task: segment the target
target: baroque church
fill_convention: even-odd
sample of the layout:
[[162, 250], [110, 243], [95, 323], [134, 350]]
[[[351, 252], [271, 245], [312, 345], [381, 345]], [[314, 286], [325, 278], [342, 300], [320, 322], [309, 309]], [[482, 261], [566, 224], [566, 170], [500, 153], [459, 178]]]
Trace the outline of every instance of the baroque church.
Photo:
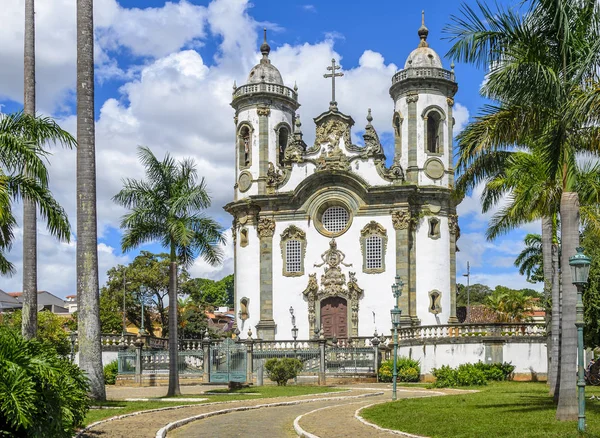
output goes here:
[[252, 336], [268, 340], [291, 340], [292, 308], [300, 339], [311, 339], [323, 334], [327, 339], [372, 336], [375, 328], [386, 331], [391, 328], [390, 309], [395, 305], [391, 287], [398, 276], [403, 284], [397, 305], [402, 309], [402, 326], [457, 323], [456, 310], [455, 252], [459, 232], [453, 190], [453, 113], [454, 96], [458, 89], [453, 68], [445, 70], [439, 56], [427, 43], [428, 30], [423, 22], [418, 31], [420, 42], [407, 58], [404, 68], [391, 77], [390, 95], [393, 102], [389, 115], [394, 134], [394, 156], [389, 167], [369, 110], [365, 108], [364, 146], [354, 145], [350, 139], [355, 120], [340, 110], [335, 100], [335, 79], [343, 75], [333, 59], [325, 77], [332, 80], [332, 98], [328, 110], [314, 118], [316, 133], [314, 145], [304, 143], [297, 90], [286, 86], [280, 73], [269, 59], [270, 48], [265, 39], [260, 48], [262, 59], [250, 72], [246, 84], [234, 88], [232, 102], [236, 132], [235, 155], [236, 181], [233, 201], [224, 207], [233, 217], [236, 324], [242, 333], [252, 330]]

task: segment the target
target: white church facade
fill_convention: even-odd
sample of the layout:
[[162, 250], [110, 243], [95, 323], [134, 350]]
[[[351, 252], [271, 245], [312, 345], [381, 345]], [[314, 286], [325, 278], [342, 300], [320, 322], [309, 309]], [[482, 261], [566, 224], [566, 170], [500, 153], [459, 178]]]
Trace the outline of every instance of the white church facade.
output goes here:
[[315, 117], [316, 135], [314, 145], [304, 143], [298, 108], [297, 90], [285, 86], [280, 73], [268, 58], [270, 48], [266, 41], [261, 45], [262, 59], [251, 71], [246, 84], [234, 88], [232, 105], [235, 110], [236, 140], [235, 148], [236, 178], [233, 201], [224, 207], [233, 217], [236, 325], [244, 335], [251, 328], [253, 336], [268, 340], [291, 338], [290, 306], [294, 309], [299, 339], [311, 339], [321, 333], [329, 339], [372, 335], [376, 324], [379, 331], [391, 329], [390, 309], [395, 305], [391, 287], [398, 275], [404, 284], [398, 304], [402, 311], [402, 325], [436, 325], [456, 322], [455, 252], [459, 233], [453, 189], [453, 104], [457, 86], [453, 70], [444, 70], [440, 57], [427, 44], [428, 29], [423, 24], [419, 30], [420, 44], [409, 56], [404, 67], [391, 78], [390, 95], [393, 101], [389, 116], [394, 130], [394, 156], [389, 165], [368, 109], [363, 147], [351, 143], [351, 130], [355, 123], [352, 117], [341, 112], [335, 101], [335, 79], [341, 75], [333, 59], [327, 75], [332, 81], [332, 100], [327, 111]]

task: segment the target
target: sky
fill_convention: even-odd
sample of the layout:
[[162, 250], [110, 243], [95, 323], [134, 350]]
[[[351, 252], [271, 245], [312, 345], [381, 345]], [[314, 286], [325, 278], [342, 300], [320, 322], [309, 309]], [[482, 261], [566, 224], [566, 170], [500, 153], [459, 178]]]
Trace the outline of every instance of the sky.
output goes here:
[[[340, 110], [357, 120], [352, 138], [358, 143], [367, 109], [372, 107], [373, 121], [389, 157], [393, 148], [391, 118], [393, 103], [389, 95], [390, 80], [419, 42], [417, 30], [421, 23], [421, 9], [425, 7], [429, 45], [441, 55], [446, 69], [452, 61], [445, 56], [452, 44], [442, 30], [459, 11], [460, 3], [454, 0], [419, 2], [384, 0], [373, 2], [344, 1], [248, 0], [176, 1], [150, 0], [95, 0], [96, 144], [99, 237], [98, 241], [100, 284], [104, 284], [109, 267], [130, 262], [139, 251], [121, 252], [119, 221], [125, 211], [110, 200], [122, 188], [122, 178], [143, 178], [143, 169], [136, 156], [137, 145], [149, 146], [159, 158], [167, 152], [178, 158], [191, 157], [196, 161], [199, 174], [206, 179], [213, 206], [207, 211], [228, 229], [232, 220], [222, 207], [232, 200], [234, 179], [234, 112], [230, 105], [233, 82], [245, 84], [249, 70], [259, 61], [263, 27], [267, 27], [271, 61], [280, 71], [287, 86], [297, 84], [305, 139], [309, 145], [314, 138], [313, 117], [328, 109], [331, 83], [322, 76], [333, 57], [341, 64], [344, 77], [336, 82], [336, 96]], [[76, 12], [73, 0], [37, 1], [36, 7], [37, 112], [55, 117], [64, 128], [75, 134]], [[541, 289], [541, 285], [530, 285], [513, 265], [527, 232], [540, 232], [540, 223], [533, 223], [488, 243], [484, 233], [493, 211], [483, 215], [479, 198], [482, 188], [478, 188], [458, 205], [461, 238], [458, 242], [457, 280], [465, 283], [466, 263], [471, 262], [471, 283]], [[51, 190], [68, 213], [74, 230], [70, 243], [59, 242], [50, 236], [41, 221], [38, 227], [38, 288], [63, 297], [76, 292], [76, 266], [75, 151], [55, 147], [49, 160]], [[0, 109], [4, 114], [22, 109], [24, 0], [3, 4], [3, 24], [0, 28]], [[486, 72], [457, 62], [455, 69], [459, 90], [455, 98], [455, 136], [476, 114], [485, 101], [478, 93]], [[231, 245], [226, 245], [224, 263], [215, 268], [198, 259], [189, 271], [194, 276], [217, 279], [233, 272], [233, 253]], [[9, 257], [18, 270], [14, 277], [0, 277], [0, 290], [21, 291], [22, 230], [18, 227]], [[20, 224], [22, 207], [16, 204], [15, 213]], [[157, 252], [162, 249], [153, 244], [141, 248]]]

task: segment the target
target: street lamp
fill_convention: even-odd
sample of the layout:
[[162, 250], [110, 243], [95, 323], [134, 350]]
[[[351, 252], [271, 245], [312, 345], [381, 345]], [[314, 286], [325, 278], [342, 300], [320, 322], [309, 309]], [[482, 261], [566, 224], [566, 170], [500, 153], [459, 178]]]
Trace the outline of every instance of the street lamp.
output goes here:
[[466, 290], [467, 294], [467, 302], [465, 322], [470, 322], [470, 265], [468, 261], [467, 262], [467, 273], [462, 275], [467, 278], [467, 286]]
[[380, 343], [379, 337], [378, 336], [377, 329], [375, 329], [374, 335], [372, 339], [371, 340], [371, 345], [373, 346], [374, 350], [374, 369], [376, 376], [377, 382], [379, 382], [378, 377], [378, 347]]
[[578, 430], [583, 432], [585, 429], [585, 389], [584, 370], [583, 347], [584, 307], [583, 308], [582, 292], [583, 286], [587, 283], [588, 279], [591, 262], [591, 258], [585, 255], [582, 247], [576, 248], [577, 254], [568, 258], [571, 272], [572, 282], [577, 288], [576, 323], [578, 338], [578, 378], [577, 382], [578, 390]]
[[298, 334], [298, 329], [296, 326], [296, 319], [294, 314], [294, 310], [292, 306], [290, 306], [289, 313], [290, 311], [292, 326], [292, 330], [291, 328], [292, 335], [294, 342], [294, 356], [296, 359], [296, 342]]
[[397, 398], [397, 359], [398, 337], [398, 328], [400, 324], [401, 314], [401, 309], [398, 308], [398, 300], [402, 293], [403, 283], [399, 275], [395, 276], [395, 283], [392, 284], [392, 290], [394, 298], [394, 308], [390, 310], [392, 323], [394, 330], [394, 342], [393, 365], [393, 384], [392, 399], [394, 402]]
[[140, 291], [141, 313], [141, 326], [139, 332], [140, 337], [145, 335], [144, 322], [144, 304], [145, 306], [147, 288], [143, 285], [141, 286], [140, 287]]

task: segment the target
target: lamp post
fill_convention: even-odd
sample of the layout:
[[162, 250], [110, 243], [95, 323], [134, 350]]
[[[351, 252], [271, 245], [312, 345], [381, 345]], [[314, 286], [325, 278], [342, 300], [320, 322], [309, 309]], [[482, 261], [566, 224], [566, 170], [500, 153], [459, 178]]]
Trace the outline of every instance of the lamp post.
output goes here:
[[572, 282], [577, 288], [576, 323], [578, 338], [578, 378], [577, 382], [578, 390], [578, 430], [582, 432], [585, 431], [585, 391], [583, 343], [584, 311], [582, 296], [582, 290], [588, 279], [591, 262], [591, 258], [585, 255], [582, 247], [576, 248], [577, 254], [569, 258]]
[[145, 335], [144, 322], [144, 308], [146, 297], [146, 287], [142, 285], [141, 287], [140, 285], [140, 292], [141, 312], [141, 326], [139, 332], [140, 337]]
[[470, 265], [468, 261], [467, 262], [467, 273], [462, 275], [467, 278], [467, 290], [466, 288], [467, 296], [467, 304], [465, 322], [470, 322]]
[[398, 333], [397, 331], [400, 324], [401, 314], [401, 309], [398, 308], [398, 300], [402, 293], [403, 283], [399, 275], [395, 276], [395, 283], [392, 284], [392, 290], [395, 301], [393, 309], [391, 309], [391, 319], [394, 330], [394, 342], [393, 365], [393, 384], [392, 399], [394, 402], [397, 398], [397, 359], [398, 337]]
[[380, 343], [379, 337], [378, 336], [377, 329], [375, 329], [374, 335], [372, 339], [371, 340], [371, 345], [373, 346], [374, 350], [374, 371], [376, 375], [376, 379], [377, 383], [379, 382], [378, 377], [378, 347]]

